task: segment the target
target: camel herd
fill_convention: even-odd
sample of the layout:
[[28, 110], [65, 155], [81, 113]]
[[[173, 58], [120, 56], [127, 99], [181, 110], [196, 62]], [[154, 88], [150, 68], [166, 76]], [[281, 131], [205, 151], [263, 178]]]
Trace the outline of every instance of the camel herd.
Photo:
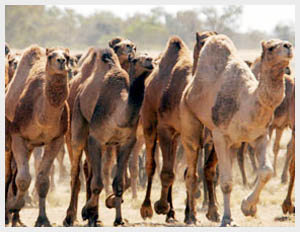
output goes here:
[[[125, 190], [131, 186], [133, 198], [137, 198], [136, 191], [139, 154], [144, 143], [146, 148], [146, 162], [144, 166], [147, 176], [146, 195], [140, 209], [141, 218], [145, 219], [153, 216], [151, 190], [155, 171], [160, 168], [161, 190], [160, 199], [154, 203], [155, 213], [166, 215], [166, 222], [171, 223], [176, 221], [174, 205], [172, 199], [172, 191], [177, 163], [177, 150], [183, 150], [186, 161], [185, 179], [187, 196], [184, 223], [197, 224], [196, 199], [200, 174], [203, 181], [208, 199], [207, 219], [220, 222], [215, 191], [217, 177], [224, 197], [224, 211], [220, 226], [234, 226], [235, 222], [231, 214], [230, 197], [233, 186], [232, 169], [233, 160], [237, 154], [244, 185], [248, 184], [244, 168], [244, 156], [248, 148], [253, 168], [257, 175], [253, 191], [242, 200], [241, 210], [245, 216], [255, 216], [260, 193], [272, 175], [276, 175], [276, 161], [282, 131], [288, 127], [292, 129], [292, 138], [289, 142], [282, 182], [286, 181], [288, 167], [290, 174], [289, 188], [282, 206], [283, 213], [296, 213], [291, 199], [295, 175], [295, 89], [294, 78], [289, 67], [293, 54], [292, 43], [276, 39], [261, 42], [262, 54], [253, 62], [245, 61], [240, 58], [233, 42], [225, 35], [210, 31], [197, 33], [193, 54], [181, 38], [173, 36], [168, 40], [165, 50], [156, 58], [136, 52], [136, 46], [132, 41], [119, 37], [113, 38], [105, 49], [91, 48], [84, 54], [71, 55], [69, 49], [60, 47], [48, 48], [32, 45], [20, 53], [13, 52], [5, 43], [5, 222], [13, 226], [22, 225], [19, 213], [24, 206], [30, 183], [29, 162], [32, 153], [34, 154], [36, 175], [35, 188], [39, 204], [39, 214], [34, 226], [52, 226], [46, 214], [46, 197], [53, 180], [53, 161], [58, 158], [62, 175], [64, 168], [62, 163], [65, 143], [71, 164], [71, 189], [69, 206], [63, 221], [63, 226], [73, 226], [76, 219], [78, 204], [78, 196], [82, 183], [85, 182], [86, 202], [81, 211], [82, 219], [88, 221], [88, 226], [101, 226], [98, 216], [99, 208], [99, 196], [104, 187], [106, 194], [106, 207], [116, 209], [114, 226], [125, 225], [121, 207]], [[112, 186], [113, 194], [109, 192], [109, 180], [115, 159], [116, 163]], [[276, 130], [275, 146], [271, 147], [272, 130]], [[159, 162], [157, 145], [161, 148], [162, 164], [158, 169]], [[205, 156], [205, 163], [197, 162], [203, 149]], [[274, 152], [273, 166], [268, 157]], [[83, 165], [81, 160], [84, 152], [85, 158]], [[131, 173], [128, 178], [127, 167]]]

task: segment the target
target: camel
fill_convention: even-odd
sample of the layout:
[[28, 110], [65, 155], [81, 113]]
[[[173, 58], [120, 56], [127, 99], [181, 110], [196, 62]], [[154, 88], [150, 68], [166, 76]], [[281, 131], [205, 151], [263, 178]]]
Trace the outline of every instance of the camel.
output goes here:
[[289, 213], [295, 213], [295, 207], [292, 203], [291, 197], [294, 185], [295, 177], [295, 86], [293, 86], [292, 92], [292, 96], [291, 101], [289, 105], [288, 111], [289, 125], [292, 129], [292, 138], [288, 146], [288, 156], [290, 156], [291, 160], [289, 165], [289, 169], [290, 177], [288, 190], [287, 195], [282, 205], [282, 209], [284, 214]]
[[[64, 135], [68, 129], [69, 111], [66, 101], [69, 92], [68, 85], [68, 71], [69, 49], [55, 48], [46, 49], [33, 45], [25, 50], [22, 56], [16, 73], [8, 86], [5, 101], [6, 110], [5, 114], [8, 125], [8, 133], [6, 145], [6, 155], [12, 154], [16, 162], [17, 170], [17, 175], [15, 181], [17, 192], [15, 198], [6, 201], [6, 214], [9, 212], [19, 212], [24, 205], [24, 196], [31, 182], [31, 177], [29, 171], [29, 161], [30, 155], [34, 147], [44, 145], [45, 147], [43, 158], [39, 167], [38, 176], [36, 182], [36, 186], [39, 197], [39, 215], [34, 226], [51, 226], [46, 214], [46, 198], [49, 187], [49, 171], [63, 141]], [[6, 162], [6, 192], [11, 181], [10, 162]], [[11, 161], [12, 157], [7, 156], [6, 160]]]
[[[175, 222], [175, 213], [172, 201], [172, 187], [175, 176], [174, 169], [175, 157], [177, 146], [177, 138], [181, 132], [179, 112], [179, 105], [182, 93], [185, 87], [190, 80], [193, 68], [193, 60], [192, 62], [190, 51], [183, 41], [178, 36], [173, 36], [168, 41], [164, 52], [160, 55], [159, 64], [147, 81], [147, 87], [145, 93], [145, 97], [141, 112], [146, 148], [146, 172], [148, 177], [147, 184], [147, 190], [145, 198], [140, 210], [142, 218], [152, 217], [153, 213], [150, 199], [153, 176], [155, 171], [156, 165], [154, 157], [157, 140], [159, 140], [159, 144], [163, 155], [163, 163], [160, 177], [162, 186], [160, 200], [156, 202], [154, 206], [157, 214], [166, 214], [166, 222]], [[201, 34], [197, 33], [196, 37], [199, 43], [195, 45], [195, 50], [200, 51], [207, 38], [216, 33], [214, 32], [205, 32]], [[184, 221], [189, 223], [187, 216]]]
[[[72, 115], [75, 99], [80, 90], [80, 86], [90, 77], [95, 67], [96, 55], [94, 48], [89, 48], [87, 53], [80, 57], [76, 68], [77, 72], [76, 76], [70, 81], [70, 94], [68, 100], [67, 99], [70, 109], [70, 121], [72, 121]], [[76, 218], [77, 210], [77, 205], [78, 195], [80, 188], [80, 181], [77, 177], [73, 176], [73, 173], [76, 173], [79, 167], [72, 166], [71, 175], [73, 182], [71, 182], [71, 198], [66, 217], [63, 222], [64, 226], [72, 226]], [[119, 59], [122, 63], [126, 64], [127, 62], [124, 58], [125, 56], [128, 61], [128, 56], [134, 56], [136, 49], [134, 44], [129, 40], [118, 37], [109, 41], [109, 46], [117, 45], [122, 40], [122, 46], [117, 49], [120, 55]], [[104, 155], [107, 161], [103, 166], [104, 178], [104, 183], [109, 183], [109, 171], [112, 165], [111, 157], [112, 155], [110, 151], [106, 156], [106, 151]], [[66, 142], [68, 150], [69, 158], [72, 165], [73, 162], [73, 156], [71, 146], [71, 130], [68, 130], [66, 137]], [[81, 164], [81, 155], [80, 157], [76, 157], [75, 164]], [[84, 170], [88, 171], [87, 162]], [[106, 149], [114, 149], [111, 147], [106, 147]], [[87, 153], [87, 147], [83, 150]], [[88, 177], [88, 172], [84, 174]], [[89, 192], [88, 185], [86, 191]]]
[[[269, 132], [270, 137], [272, 136], [272, 132], [276, 129], [276, 135], [273, 149], [274, 155], [273, 165], [274, 171], [274, 176], [276, 176], [277, 162], [277, 158], [280, 147], [280, 141], [284, 130], [289, 127], [288, 110], [290, 106], [292, 99], [292, 90], [294, 86], [294, 79], [291, 75], [291, 70], [289, 66], [287, 66], [284, 71], [286, 75], [285, 76], [286, 81], [285, 84], [285, 97], [281, 104], [277, 107], [274, 113], [274, 118], [270, 127]], [[246, 187], [248, 184], [247, 178], [245, 172], [243, 158], [244, 160], [245, 149], [248, 148], [249, 154], [250, 159], [252, 164], [253, 170], [256, 171], [256, 165], [253, 148], [251, 146], [243, 144], [238, 154], [238, 162], [242, 175], [243, 179], [243, 183]], [[255, 77], [259, 80], [260, 75], [261, 57], [257, 57], [253, 63], [248, 64], [251, 69], [256, 76]], [[290, 152], [288, 152], [286, 158], [285, 164], [282, 172], [281, 179], [281, 183], [286, 183], [287, 179], [287, 174], [289, 163], [291, 159]]]
[[[117, 163], [118, 167], [116, 175], [113, 182], [113, 188], [115, 197], [111, 197], [106, 203], [108, 207], [115, 207], [116, 211], [115, 226], [124, 224], [121, 213], [121, 205], [124, 182], [123, 180], [124, 172], [131, 150], [136, 140], [135, 135], [139, 114], [139, 109], [143, 101], [144, 89], [144, 81], [152, 70], [152, 58], [148, 57], [134, 58], [130, 63], [130, 80], [126, 71], [121, 68], [119, 60], [113, 50], [109, 49], [100, 49], [94, 51], [96, 55], [96, 62], [94, 70], [86, 82], [84, 82], [76, 98], [73, 106], [72, 127], [72, 150], [73, 154], [72, 175], [72, 183], [75, 183], [74, 177], [78, 176], [78, 164], [75, 163], [75, 159], [79, 160], [83, 150], [87, 144], [88, 150], [86, 154], [87, 160], [91, 169], [90, 192], [86, 204], [82, 210], [82, 216], [85, 221], [87, 218], [90, 226], [97, 226], [98, 212], [98, 201], [99, 195], [103, 187], [101, 172], [101, 148], [113, 145], [117, 147]], [[69, 211], [67, 216], [74, 216], [69, 213], [73, 213]], [[143, 68], [139, 67], [141, 63]]]
[[193, 219], [196, 214], [193, 193], [196, 187], [196, 163], [200, 134], [203, 129], [202, 123], [212, 131], [213, 139], [220, 170], [220, 184], [224, 198], [224, 211], [221, 226], [227, 226], [234, 225], [230, 209], [230, 195], [233, 186], [232, 177], [232, 164], [233, 158], [242, 142], [247, 142], [254, 147], [259, 162], [258, 177], [255, 188], [251, 194], [242, 201], [241, 209], [245, 216], [254, 216], [257, 210], [256, 208], [261, 190], [271, 177], [274, 172], [268, 156], [272, 152], [268, 130], [274, 111], [284, 98], [285, 90], [284, 70], [288, 65], [293, 56], [292, 46], [289, 42], [278, 40], [262, 41], [262, 60], [259, 83], [247, 64], [238, 57], [236, 48], [231, 40], [223, 34], [210, 37], [200, 52], [195, 76], [186, 88], [182, 97], [180, 110], [181, 114], [182, 130], [181, 137], [185, 149], [188, 166], [186, 185], [188, 193], [190, 213]]

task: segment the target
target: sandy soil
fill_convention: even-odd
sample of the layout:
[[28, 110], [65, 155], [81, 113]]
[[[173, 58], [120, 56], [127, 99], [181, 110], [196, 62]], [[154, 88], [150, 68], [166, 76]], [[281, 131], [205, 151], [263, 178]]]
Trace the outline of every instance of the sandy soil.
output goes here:
[[[285, 159], [286, 145], [289, 142], [290, 134], [288, 130], [281, 142], [281, 150], [278, 159], [278, 176], [270, 180], [265, 187], [261, 194], [257, 215], [253, 218], [244, 216], [240, 209], [241, 202], [246, 195], [250, 192], [251, 188], [243, 186], [240, 172], [235, 160], [233, 169], [234, 183], [234, 187], [232, 192], [231, 203], [232, 215], [238, 225], [247, 227], [273, 226], [277, 227], [286, 226], [295, 226], [295, 215], [288, 216], [282, 214], [281, 205], [286, 195], [287, 189], [287, 184], [281, 184], [280, 177]], [[154, 214], [152, 219], [144, 221], [140, 215], [140, 207], [143, 201], [145, 193], [145, 189], [139, 188], [137, 200], [132, 200], [130, 188], [124, 195], [124, 202], [122, 206], [123, 215], [128, 221], [128, 226], [150, 226], [154, 227], [161, 226], [186, 226], [183, 224], [185, 204], [185, 186], [182, 176], [182, 169], [177, 174], [173, 190], [175, 212], [179, 223], [171, 224], [165, 223], [165, 216]], [[48, 195], [47, 202], [47, 212], [49, 219], [53, 226], [61, 226], [69, 203], [70, 195], [70, 179], [66, 178], [62, 183], [58, 183], [58, 168], [56, 168], [55, 180], [56, 186], [55, 190]], [[104, 226], [112, 226], [115, 215], [115, 210], [106, 208], [104, 203], [105, 199], [105, 194], [103, 189], [100, 199], [99, 218], [103, 223]], [[20, 213], [22, 221], [28, 226], [33, 226], [38, 215], [38, 208], [35, 206], [26, 206]], [[210, 222], [205, 216], [206, 210], [202, 208], [203, 197], [201, 196], [197, 203], [198, 211], [197, 217], [199, 221], [198, 226], [207, 226], [211, 227], [219, 226], [219, 223]], [[83, 190], [79, 196], [79, 201], [76, 226], [84, 226], [88, 223], [81, 220], [81, 210], [85, 202], [85, 193]], [[152, 197], [152, 205], [160, 196], [160, 180], [156, 174], [153, 186]], [[256, 174], [252, 173], [250, 162], [247, 155], [246, 161], [248, 181], [253, 182]], [[223, 210], [223, 199], [221, 190], [218, 184], [217, 189], [217, 197], [219, 204], [219, 212], [222, 216]], [[70, 164], [66, 155], [64, 162], [69, 172]], [[34, 177], [30, 187], [30, 193], [34, 185]], [[33, 167], [31, 171], [33, 174]]]

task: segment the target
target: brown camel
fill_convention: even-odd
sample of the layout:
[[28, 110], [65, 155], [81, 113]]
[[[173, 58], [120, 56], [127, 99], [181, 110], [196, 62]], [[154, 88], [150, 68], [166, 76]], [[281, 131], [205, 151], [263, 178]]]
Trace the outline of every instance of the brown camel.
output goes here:
[[[70, 94], [68, 100], [67, 99], [70, 109], [70, 121], [72, 121], [72, 115], [75, 99], [80, 89], [81, 84], [83, 84], [91, 75], [95, 67], [96, 53], [94, 48], [89, 48], [88, 52], [81, 57], [77, 65], [77, 73], [75, 77], [70, 81]], [[67, 211], [67, 215], [63, 223], [66, 226], [72, 226], [76, 218], [77, 212], [77, 205], [78, 195], [80, 188], [80, 180], [76, 177], [73, 176], [73, 173], [77, 173], [77, 171], [80, 171], [80, 167], [73, 167], [72, 165], [71, 176], [72, 180], [75, 180], [71, 184], [71, 190], [72, 188], [70, 204]], [[119, 43], [113, 42], [123, 40], [122, 46], [117, 49], [121, 57], [122, 62], [126, 64], [128, 62], [124, 60], [125, 54], [127, 54], [126, 59], [128, 60], [128, 56], [134, 56], [136, 48], [134, 44], [130, 40], [122, 39], [118, 37], [109, 41], [109, 45], [115, 45]], [[104, 156], [107, 157], [107, 162], [103, 165], [104, 179], [104, 183], [109, 183], [109, 174], [112, 164], [111, 157], [112, 155], [110, 151], [107, 156], [105, 151]], [[73, 163], [73, 158], [71, 146], [71, 130], [69, 130], [66, 135], [66, 142], [69, 156], [71, 164]], [[81, 164], [81, 155], [80, 157], [76, 157], [75, 164]], [[108, 146], [105, 148], [113, 150], [113, 147]], [[89, 169], [86, 162], [86, 172]], [[83, 150], [87, 153], [87, 147]], [[88, 185], [86, 191], [89, 192]], [[90, 177], [89, 179], [86, 181], [90, 181]]]
[[[109, 207], [116, 207], [116, 217], [114, 225], [120, 225], [124, 224], [121, 213], [121, 205], [124, 182], [123, 181], [124, 171], [132, 148], [136, 140], [135, 135], [139, 114], [139, 109], [143, 101], [144, 89], [144, 82], [146, 78], [152, 70], [152, 59], [148, 57], [135, 58], [131, 61], [130, 80], [126, 71], [121, 68], [118, 58], [112, 49], [103, 49], [99, 50], [95, 50], [96, 58], [96, 62], [94, 70], [89, 79], [83, 84], [79, 93], [76, 98], [73, 108], [72, 125], [72, 150], [73, 154], [72, 175], [72, 183], [76, 182], [73, 178], [78, 176], [78, 165], [74, 161], [79, 160], [83, 150], [87, 144], [88, 150], [86, 156], [92, 172], [90, 183], [90, 187], [91, 191], [85, 206], [82, 210], [82, 216], [84, 220], [88, 219], [90, 226], [96, 226], [98, 217], [98, 201], [99, 195], [103, 187], [101, 173], [101, 148], [113, 145], [117, 147], [117, 163], [118, 167], [116, 177], [114, 178], [113, 187], [115, 198], [111, 197], [106, 203]], [[136, 68], [136, 65], [143, 61], [144, 69]], [[68, 211], [68, 215], [70, 218], [72, 212]]]
[[[47, 49], [45, 50], [37, 46], [32, 46], [24, 51], [17, 71], [9, 85], [6, 95], [6, 119], [9, 124], [9, 134], [6, 150], [13, 154], [17, 167], [17, 175], [15, 181], [17, 189], [17, 193], [15, 198], [6, 201], [6, 213], [11, 212], [19, 212], [24, 205], [24, 196], [30, 184], [31, 180], [28, 161], [33, 148], [37, 146], [45, 145], [44, 155], [39, 168], [36, 186], [39, 197], [39, 215], [34, 226], [51, 226], [46, 214], [46, 198], [49, 187], [49, 171], [63, 141], [64, 135], [68, 128], [69, 110], [66, 100], [68, 96], [68, 70], [69, 50], [59, 48]], [[10, 162], [6, 162], [6, 186], [9, 186], [11, 179]], [[11, 160], [11, 157], [6, 157], [7, 160]]]
[[242, 202], [241, 211], [247, 216], [254, 216], [261, 191], [272, 175], [273, 169], [268, 157], [272, 152], [268, 130], [274, 111], [284, 98], [285, 90], [284, 70], [288, 65], [293, 56], [292, 46], [289, 42], [278, 40], [262, 41], [262, 59], [260, 81], [258, 82], [248, 66], [238, 57], [236, 48], [230, 39], [223, 34], [210, 37], [200, 52], [195, 76], [185, 90], [181, 103], [182, 140], [186, 153], [188, 168], [186, 184], [188, 193], [191, 216], [195, 218], [195, 203], [193, 197], [196, 185], [196, 166], [197, 152], [199, 148], [199, 140], [202, 129], [201, 122], [212, 131], [214, 145], [216, 150], [220, 172], [220, 183], [224, 198], [224, 212], [221, 226], [233, 225], [230, 208], [230, 194], [233, 186], [232, 179], [232, 164], [233, 158], [242, 142], [247, 142], [254, 147], [259, 162], [258, 177], [254, 191]]
[[295, 86], [293, 86], [292, 92], [292, 96], [291, 101], [289, 105], [288, 112], [289, 124], [292, 129], [292, 139], [289, 144], [288, 147], [288, 156], [291, 156], [291, 159], [289, 167], [290, 177], [288, 190], [286, 198], [283, 203], [282, 206], [283, 213], [286, 214], [287, 212], [291, 214], [291, 213], [295, 213], [295, 207], [292, 202], [291, 197], [294, 185], [295, 177]]
[[[193, 64], [190, 51], [185, 44], [179, 37], [173, 36], [168, 41], [165, 51], [160, 55], [159, 64], [150, 76], [145, 93], [145, 97], [141, 113], [143, 125], [146, 148], [146, 170], [148, 178], [146, 195], [140, 211], [142, 218], [152, 217], [153, 213], [150, 197], [153, 177], [156, 165], [154, 157], [157, 140], [159, 140], [159, 144], [163, 155], [163, 161], [161, 173], [161, 179], [162, 187], [160, 200], [156, 202], [154, 206], [157, 214], [166, 214], [166, 222], [173, 222], [175, 219], [175, 213], [172, 202], [172, 186], [175, 178], [174, 167], [177, 144], [177, 138], [181, 132], [179, 112], [179, 105], [183, 90], [191, 78]], [[214, 32], [207, 32], [200, 34], [198, 32], [196, 37], [199, 43], [195, 45], [195, 50], [200, 50], [208, 37], [215, 34]], [[184, 221], [189, 223], [187, 216]]]

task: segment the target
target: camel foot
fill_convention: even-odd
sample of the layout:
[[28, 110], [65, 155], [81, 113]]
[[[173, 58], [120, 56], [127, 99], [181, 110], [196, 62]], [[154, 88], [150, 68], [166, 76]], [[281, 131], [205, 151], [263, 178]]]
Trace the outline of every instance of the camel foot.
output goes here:
[[74, 215], [72, 214], [74, 213], [67, 213], [67, 215], [63, 222], [63, 224], [65, 227], [69, 227], [73, 226], [75, 219], [76, 219]]
[[172, 224], [178, 222], [175, 217], [175, 212], [172, 208], [168, 213], [166, 217], [166, 223], [171, 223]]
[[253, 216], [251, 217], [255, 216], [257, 209], [255, 204], [251, 204], [247, 201], [249, 200], [244, 199], [242, 202], [241, 209], [244, 215], [247, 216]]
[[103, 225], [102, 221], [98, 220], [94, 220], [90, 219], [88, 221], [88, 225], [86, 226], [91, 227], [103, 227]]
[[220, 220], [220, 216], [219, 214], [216, 206], [211, 206], [213, 207], [209, 207], [208, 210], [207, 214], [206, 215], [207, 219], [214, 222], [219, 222]]
[[124, 226], [128, 225], [128, 221], [125, 219], [120, 218], [116, 218], [114, 222], [114, 226]]
[[238, 226], [234, 221], [232, 218], [224, 217], [223, 218], [220, 226], [223, 227], [236, 227]]
[[37, 220], [35, 224], [35, 227], [43, 227], [41, 226], [47, 227], [51, 227], [51, 225], [47, 217], [48, 216], [38, 216]]
[[167, 214], [169, 212], [170, 208], [169, 203], [167, 202], [163, 202], [160, 200], [158, 201], [156, 201], [154, 205], [155, 212], [158, 214]]
[[285, 200], [283, 204], [282, 205], [282, 210], [284, 214], [290, 213], [288, 214], [294, 214], [295, 212], [295, 206], [289, 201]]
[[19, 213], [14, 213], [12, 219], [12, 227], [18, 227], [16, 226], [21, 227], [26, 227], [26, 226], [20, 219]]
[[8, 225], [10, 221], [9, 216], [6, 212], [5, 214], [5, 225]]
[[145, 200], [142, 205], [141, 209], [140, 210], [141, 217], [145, 220], [147, 218], [152, 218], [153, 214], [153, 210], [151, 205], [151, 201], [149, 200]]
[[188, 215], [190, 216], [186, 215], [184, 220], [184, 224], [185, 223], [188, 225], [197, 225], [198, 222], [201, 222], [197, 220], [195, 216], [193, 215]]
[[[116, 202], [115, 198], [116, 200], [115, 194], [110, 194], [112, 195], [108, 196], [105, 202], [107, 208], [111, 209], [112, 208], [116, 208]], [[121, 202], [122, 204], [123, 202], [123, 198]]]
[[93, 207], [90, 207], [84, 206], [82, 209], [81, 215], [82, 213], [82, 218], [83, 220], [87, 220], [89, 221], [89, 225], [90, 223], [92, 224], [98, 220], [98, 208], [97, 206]]

